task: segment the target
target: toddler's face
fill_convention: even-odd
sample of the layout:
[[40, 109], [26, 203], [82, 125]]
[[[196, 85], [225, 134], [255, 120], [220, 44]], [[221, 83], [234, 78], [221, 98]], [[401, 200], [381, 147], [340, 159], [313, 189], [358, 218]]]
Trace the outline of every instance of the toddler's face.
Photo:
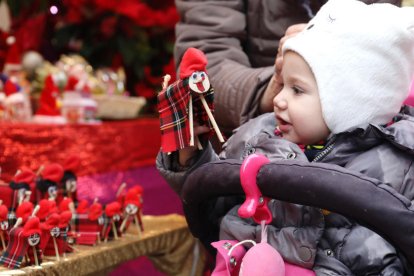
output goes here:
[[273, 101], [275, 114], [279, 129], [285, 139], [298, 144], [315, 144], [327, 138], [330, 132], [323, 118], [317, 84], [311, 69], [301, 56], [294, 52], [289, 51], [284, 54], [283, 68], [282, 71], [282, 77], [284, 85], [283, 89], [274, 97]]

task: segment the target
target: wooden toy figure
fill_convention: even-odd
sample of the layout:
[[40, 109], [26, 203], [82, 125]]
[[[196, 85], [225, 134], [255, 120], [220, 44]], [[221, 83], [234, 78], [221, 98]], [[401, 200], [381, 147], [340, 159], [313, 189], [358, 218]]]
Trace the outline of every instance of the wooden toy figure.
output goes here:
[[58, 194], [58, 186], [64, 174], [64, 169], [60, 164], [52, 163], [45, 166], [44, 165], [44, 169], [40, 173], [40, 177], [36, 181], [36, 186], [40, 194], [40, 199], [55, 199], [59, 203], [62, 198], [62, 194]]
[[7, 232], [9, 228], [8, 215], [8, 210], [7, 206], [3, 205], [0, 202], [0, 236], [3, 253], [6, 249], [6, 238]]
[[41, 262], [41, 252], [39, 248], [41, 237], [40, 221], [38, 217], [33, 216], [28, 219], [23, 228], [24, 231], [23, 234], [27, 239], [28, 246], [27, 248], [28, 264], [31, 265], [39, 266]]
[[164, 88], [158, 95], [158, 108], [160, 120], [161, 140], [161, 150], [164, 152], [172, 152], [190, 146], [197, 145], [200, 149], [201, 145], [194, 135], [194, 124], [212, 126], [217, 135], [220, 142], [225, 142], [212, 114], [214, 109], [213, 104], [214, 90], [210, 84], [208, 76], [206, 72], [207, 59], [203, 52], [194, 48], [190, 48], [184, 53], [180, 67], [180, 79], [167, 87], [167, 80], [162, 87]]
[[112, 230], [113, 235], [114, 239], [118, 239], [118, 230], [119, 230], [115, 222], [119, 222], [121, 218], [121, 212], [122, 214], [121, 207], [122, 207], [119, 202], [115, 201], [110, 203], [105, 207], [105, 213], [108, 219], [108, 221], [106, 221], [106, 227], [103, 232], [104, 241], [107, 242], [108, 240], [110, 230]]
[[138, 186], [133, 188], [128, 191], [125, 197], [123, 208], [125, 213], [123, 222], [122, 223], [120, 229], [121, 232], [128, 227], [127, 222], [132, 219], [138, 232], [138, 236], [141, 236], [143, 229], [141, 214], [142, 206], [142, 196], [141, 198], [142, 191], [142, 187]]

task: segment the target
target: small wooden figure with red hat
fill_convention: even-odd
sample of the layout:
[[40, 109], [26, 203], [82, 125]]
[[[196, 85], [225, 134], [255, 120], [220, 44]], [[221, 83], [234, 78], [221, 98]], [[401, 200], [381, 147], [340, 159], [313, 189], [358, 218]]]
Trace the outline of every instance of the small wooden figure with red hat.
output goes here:
[[[33, 208], [33, 203], [26, 201], [19, 205], [16, 212], [17, 220], [15, 224], [9, 233], [9, 242], [6, 250], [0, 258], [0, 264], [8, 268], [18, 268], [21, 266], [23, 258], [26, 254], [29, 247], [34, 247], [32, 250], [34, 261], [38, 263], [38, 251], [36, 247], [40, 241], [40, 230], [39, 219], [34, 216], [38, 209], [39, 208]], [[20, 227], [23, 223], [24, 227]]]
[[103, 217], [104, 213], [102, 205], [95, 199], [94, 203], [90, 206], [88, 206], [88, 202], [85, 200], [80, 201], [76, 210], [77, 212], [74, 216], [74, 235], [76, 239], [76, 244], [89, 245], [96, 245], [100, 240], [102, 233], [104, 225], [104, 219]]
[[109, 237], [109, 233], [112, 229], [112, 232], [114, 239], [118, 239], [118, 237], [120, 234], [119, 227], [117, 227], [117, 223], [120, 222], [121, 218], [122, 211], [121, 208], [122, 207], [120, 203], [116, 201], [109, 203], [105, 208], [105, 214], [107, 218], [105, 222], [105, 224], [103, 232], [103, 237], [105, 242], [107, 242]]
[[58, 226], [59, 224], [60, 219], [60, 215], [57, 213], [53, 213], [49, 216], [48, 216], [45, 222], [41, 223], [40, 227], [41, 229], [41, 241], [40, 246], [39, 246], [42, 251], [44, 251], [52, 236], [59, 236], [56, 234], [61, 232]]
[[67, 238], [70, 226], [70, 221], [72, 218], [72, 211], [62, 211], [59, 216], [59, 220], [57, 225], [50, 229], [50, 236], [52, 237], [47, 244], [44, 250], [44, 255], [49, 256], [55, 256], [57, 261], [60, 261], [60, 256], [65, 256], [65, 252], [67, 252], [68, 248]]
[[39, 247], [40, 245], [41, 236], [40, 221], [38, 217], [32, 216], [31, 216], [25, 224], [23, 228], [23, 234], [27, 239], [28, 246], [27, 251], [28, 260], [28, 265], [34, 265], [39, 266], [41, 262], [42, 258], [41, 259], [42, 252]]
[[190, 48], [184, 53], [180, 67], [180, 79], [167, 87], [168, 80], [163, 85], [163, 89], [158, 95], [158, 108], [160, 120], [161, 138], [161, 150], [164, 152], [172, 152], [190, 146], [197, 144], [200, 149], [201, 145], [198, 140], [194, 135], [194, 122], [199, 125], [212, 126], [217, 135], [221, 143], [225, 141], [216, 123], [212, 113], [214, 109], [213, 104], [214, 90], [210, 84], [208, 76], [206, 72], [207, 58], [203, 52], [194, 48]]
[[9, 185], [13, 192], [12, 194], [12, 198], [10, 207], [11, 213], [10, 215], [13, 216], [16, 209], [22, 202], [31, 198], [34, 203], [34, 194], [32, 197], [32, 189], [34, 192], [34, 182], [36, 175], [32, 170], [26, 168], [22, 168], [24, 169], [19, 170], [13, 178]]
[[55, 163], [52, 163], [45, 166], [43, 170], [41, 170], [39, 178], [36, 181], [36, 186], [40, 194], [38, 197], [39, 201], [42, 199], [53, 199], [59, 202], [62, 196], [58, 197], [58, 185], [63, 177], [64, 171], [63, 167], [59, 164]]
[[128, 228], [129, 222], [131, 218], [134, 223], [140, 237], [144, 230], [142, 220], [142, 205], [143, 203], [142, 196], [143, 190], [141, 185], [137, 185], [132, 188], [128, 190], [123, 201], [123, 207], [125, 215], [124, 214], [124, 219], [121, 225], [120, 230], [122, 232]]
[[8, 215], [8, 210], [7, 206], [3, 205], [1, 201], [0, 206], [0, 237], [3, 250], [3, 253], [6, 249], [6, 237], [4, 236], [7, 236], [9, 228]]
[[68, 197], [72, 199], [76, 206], [77, 200], [76, 194], [77, 184], [77, 177], [76, 172], [80, 164], [80, 159], [78, 155], [69, 155], [66, 159], [63, 164], [64, 173], [62, 178], [61, 181], [61, 185], [63, 189], [63, 194]]

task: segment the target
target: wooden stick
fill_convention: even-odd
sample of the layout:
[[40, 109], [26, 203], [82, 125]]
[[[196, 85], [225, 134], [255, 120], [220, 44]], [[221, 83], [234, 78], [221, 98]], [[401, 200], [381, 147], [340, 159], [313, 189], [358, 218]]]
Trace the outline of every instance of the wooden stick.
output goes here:
[[55, 237], [51, 237], [53, 238], [54, 247], [57, 261], [61, 261], [60, 260], [59, 252], [57, 244], [56, 239]]
[[6, 246], [4, 236], [3, 230], [2, 232], [1, 230], [0, 235], [1, 241], [3, 249], [3, 252], [7, 251], [6, 250]]
[[137, 217], [136, 213], [134, 216], [134, 220], [136, 227], [138, 231], [138, 236], [141, 237], [141, 231]]
[[115, 222], [112, 218], [112, 229], [114, 236], [115, 239], [118, 239], [117, 231], [115, 223]]
[[31, 215], [32, 217], [35, 216], [40, 209], [40, 206], [38, 205], [36, 205]]
[[192, 96], [190, 92], [189, 101], [189, 119], [190, 137], [190, 146], [194, 146], [194, 132], [193, 115], [193, 107]]
[[162, 88], [163, 90], [167, 88], [168, 86], [169, 81], [171, 80], [171, 76], [168, 74], [166, 74], [163, 78]]
[[221, 133], [215, 120], [207, 103], [203, 95], [204, 94], [200, 94], [200, 98], [205, 109], [211, 122], [219, 140], [219, 141], [223, 143], [224, 142], [224, 138], [223, 138]]
[[127, 220], [128, 220], [130, 215], [128, 214], [127, 214], [122, 223], [120, 227], [120, 232], [124, 232], [123, 231], [126, 225]]
[[19, 194], [19, 190], [15, 190], [17, 191], [18, 202], [18, 206], [20, 206], [24, 200], [25, 199], [25, 195], [20, 193]]
[[31, 191], [25, 191], [25, 194], [24, 201], [30, 201], [30, 197], [32, 193]]
[[18, 218], [17, 218], [16, 222], [12, 229], [19, 227], [20, 225], [23, 221], [24, 220], [20, 217]]
[[116, 194], [116, 197], [120, 196], [120, 195], [125, 188], [126, 187], [126, 183], [124, 181], [119, 187]]
[[32, 246], [33, 250], [33, 253], [36, 267], [37, 266], [39, 266], [39, 263], [37, 254], [36, 247], [34, 246]]
[[36, 174], [38, 177], [44, 169], [44, 165], [41, 165], [37, 171]]
[[201, 143], [197, 135], [195, 138], [197, 147], [199, 150], [203, 150], [202, 144]]

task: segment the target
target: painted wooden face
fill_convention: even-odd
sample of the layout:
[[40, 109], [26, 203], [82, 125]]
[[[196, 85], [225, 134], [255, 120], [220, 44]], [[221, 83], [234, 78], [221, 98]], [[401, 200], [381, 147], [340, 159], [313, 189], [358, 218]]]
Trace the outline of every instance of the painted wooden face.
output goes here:
[[77, 181], [74, 179], [69, 179], [71, 180], [67, 180], [65, 184], [66, 184], [66, 190], [71, 192], [75, 192], [76, 190], [77, 185]]
[[51, 229], [50, 232], [51, 236], [56, 238], [57, 237], [60, 235], [60, 231], [59, 227], [55, 227]]
[[48, 189], [48, 193], [49, 197], [54, 199], [55, 198], [57, 197], [57, 187], [55, 186], [50, 186]]
[[137, 213], [138, 209], [138, 207], [134, 204], [127, 204], [127, 206], [125, 208], [126, 213], [129, 215], [133, 215]]
[[30, 246], [34, 246], [38, 244], [40, 241], [40, 235], [36, 233], [32, 234], [28, 237], [28, 242]]
[[121, 219], [120, 215], [117, 214], [113, 216], [113, 220], [115, 221], [119, 221]]
[[195, 71], [189, 78], [189, 86], [191, 90], [197, 93], [203, 93], [208, 91], [210, 87], [210, 84], [209, 79], [207, 75], [204, 71]]
[[5, 220], [1, 222], [0, 225], [1, 230], [6, 231], [4, 230], [8, 230], [9, 226], [8, 220]]

